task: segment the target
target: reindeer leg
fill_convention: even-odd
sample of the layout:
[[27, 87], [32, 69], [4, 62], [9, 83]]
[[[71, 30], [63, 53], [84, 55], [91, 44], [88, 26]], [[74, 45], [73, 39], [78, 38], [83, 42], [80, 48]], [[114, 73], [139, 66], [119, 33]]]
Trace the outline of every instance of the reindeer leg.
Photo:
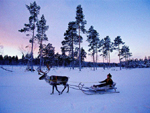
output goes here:
[[69, 84], [67, 84], [68, 89], [67, 92], [68, 94], [69, 92]]
[[57, 85], [55, 85], [56, 90], [58, 91], [59, 95], [61, 94], [57, 87]]
[[61, 95], [66, 88], [67, 86], [68, 88], [67, 94], [69, 91], [69, 85], [67, 84], [63, 86], [65, 87], [64, 88], [61, 93]]
[[61, 91], [61, 95], [66, 88], [66, 85], [64, 85], [64, 89]]
[[52, 91], [51, 95], [54, 94], [54, 85], [52, 85]]

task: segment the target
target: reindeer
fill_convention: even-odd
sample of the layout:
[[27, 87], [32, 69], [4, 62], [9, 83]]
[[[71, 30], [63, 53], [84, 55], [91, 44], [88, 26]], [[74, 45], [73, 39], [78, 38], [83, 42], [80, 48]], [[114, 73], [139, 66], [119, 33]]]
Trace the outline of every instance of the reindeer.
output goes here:
[[[67, 84], [69, 78], [65, 76], [60, 76], [54, 75], [48, 76], [47, 73], [49, 72], [44, 72], [41, 70], [38, 71], [40, 75], [43, 75], [38, 79], [40, 80], [44, 80], [51, 85], [52, 85], [52, 93], [50, 94], [54, 94], [54, 88], [58, 91], [59, 95], [63, 93], [63, 92], [66, 88], [67, 87], [68, 87], [67, 94], [69, 91], [69, 84]], [[63, 85], [64, 87], [64, 89], [60, 92], [57, 87], [57, 85]], [[50, 68], [49, 69], [50, 71]]]

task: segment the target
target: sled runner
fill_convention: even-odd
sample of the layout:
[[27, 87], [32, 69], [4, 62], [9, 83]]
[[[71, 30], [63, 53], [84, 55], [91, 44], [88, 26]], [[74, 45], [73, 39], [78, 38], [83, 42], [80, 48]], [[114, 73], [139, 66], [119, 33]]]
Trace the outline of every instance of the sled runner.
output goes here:
[[102, 87], [92, 87], [94, 86], [88, 87], [84, 87], [84, 84], [79, 83], [78, 88], [79, 86], [79, 88], [83, 93], [88, 95], [101, 94], [106, 94], [115, 93], [119, 93], [119, 91], [116, 91], [117, 87], [115, 87], [116, 83], [112, 83], [114, 84], [110, 87], [109, 85]]

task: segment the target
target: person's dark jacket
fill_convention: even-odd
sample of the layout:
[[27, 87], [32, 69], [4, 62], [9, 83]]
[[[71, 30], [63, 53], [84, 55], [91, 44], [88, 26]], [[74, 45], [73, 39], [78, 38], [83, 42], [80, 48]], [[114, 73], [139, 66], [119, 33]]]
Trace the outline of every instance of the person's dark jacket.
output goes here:
[[110, 78], [109, 78], [105, 79], [106, 80], [99, 82], [101, 83], [105, 83], [105, 85], [110, 85], [110, 87], [113, 83], [112, 79]]

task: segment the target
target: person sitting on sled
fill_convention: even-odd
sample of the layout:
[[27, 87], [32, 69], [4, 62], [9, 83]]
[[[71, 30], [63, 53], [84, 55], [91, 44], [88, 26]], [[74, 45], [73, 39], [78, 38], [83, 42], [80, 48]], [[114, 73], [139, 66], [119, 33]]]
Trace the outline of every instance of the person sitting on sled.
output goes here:
[[107, 79], [104, 79], [106, 80], [99, 82], [104, 84], [97, 85], [93, 85], [93, 87], [101, 87], [109, 85], [111, 87], [113, 83], [113, 80], [111, 79], [112, 75], [110, 73], [107, 75]]

